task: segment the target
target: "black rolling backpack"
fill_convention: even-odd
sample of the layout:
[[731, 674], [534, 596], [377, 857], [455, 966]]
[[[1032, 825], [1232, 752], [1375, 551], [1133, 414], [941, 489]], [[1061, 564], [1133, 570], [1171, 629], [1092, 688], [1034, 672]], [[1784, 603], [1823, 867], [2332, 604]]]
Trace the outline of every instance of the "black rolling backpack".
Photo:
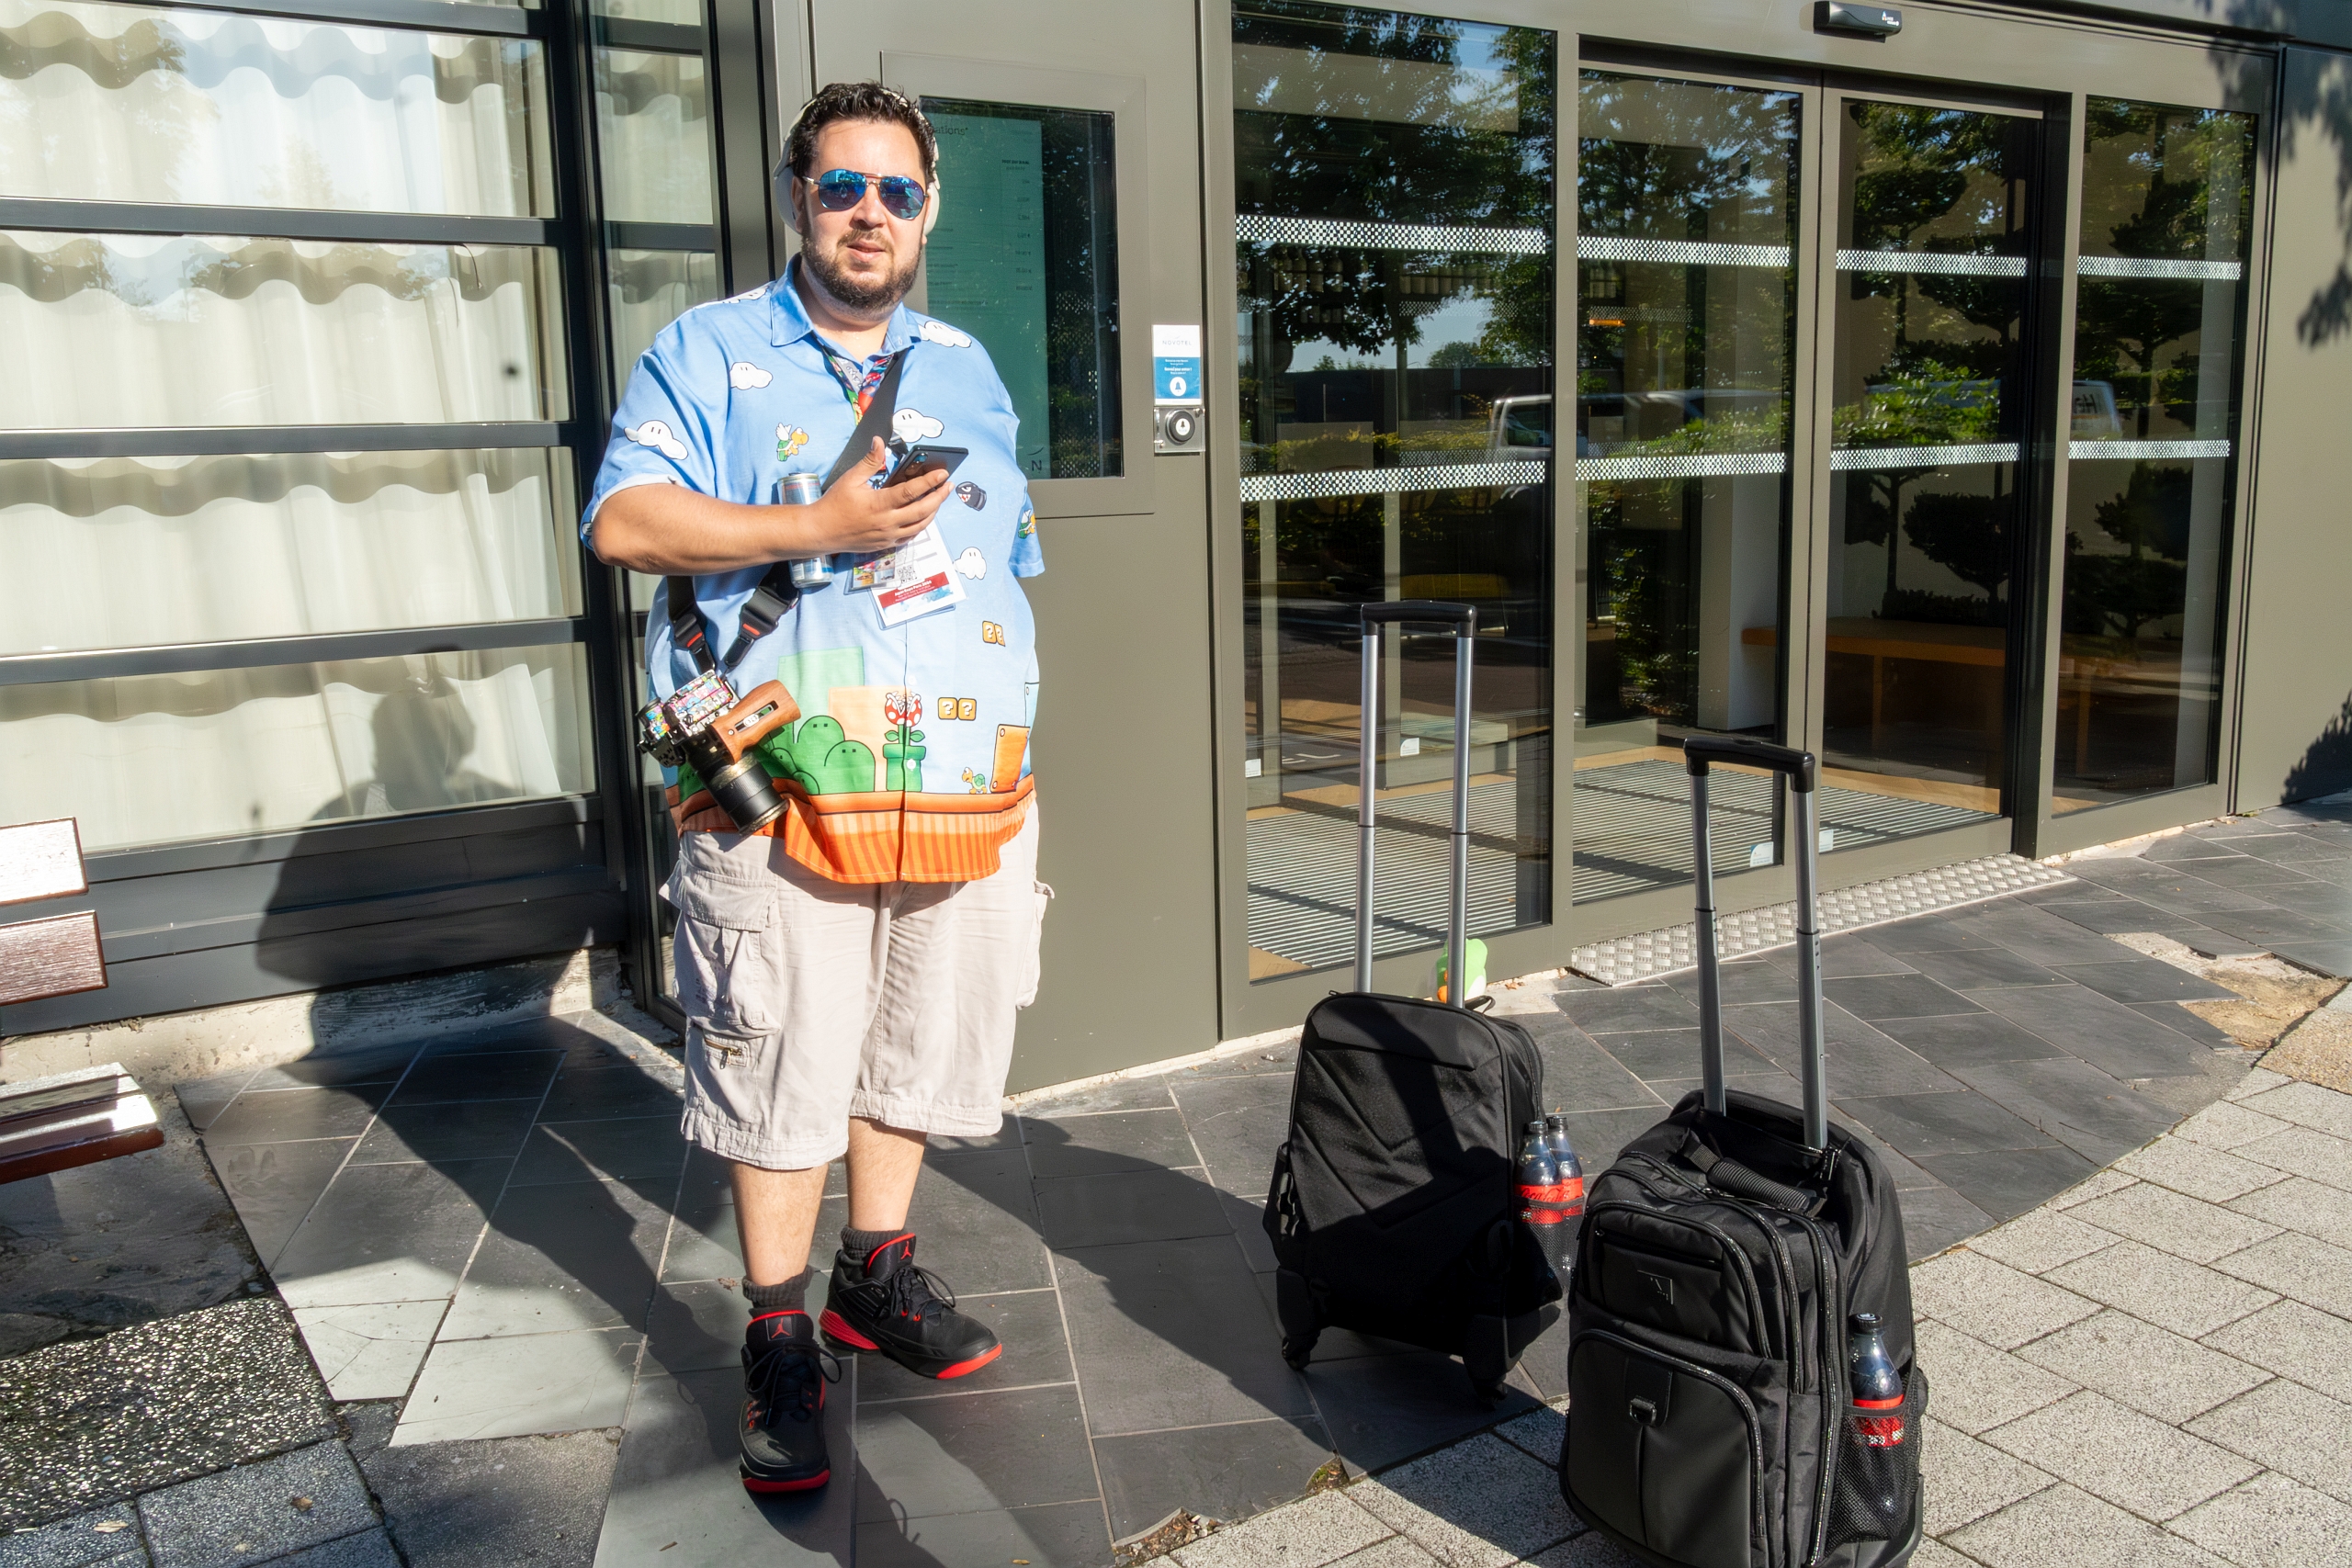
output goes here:
[[[1496, 1401], [1522, 1348], [1558, 1317], [1561, 1291], [1537, 1241], [1520, 1219], [1515, 1140], [1541, 1111], [1541, 1062], [1533, 1038], [1519, 1024], [1464, 1004], [1469, 697], [1476, 613], [1468, 604], [1408, 601], [1365, 605], [1363, 614], [1364, 725], [1360, 808], [1356, 990], [1322, 1000], [1306, 1017], [1296, 1066], [1288, 1137], [1277, 1155], [1263, 1222], [1278, 1260], [1277, 1302], [1285, 1359], [1303, 1369], [1322, 1329], [1336, 1326], [1460, 1356], [1478, 1395]], [[1382, 625], [1442, 622], [1456, 629], [1454, 783], [1447, 953], [1450, 1003], [1372, 993], [1374, 816]]]
[[[1559, 1475], [1567, 1502], [1587, 1521], [1639, 1560], [1660, 1568], [1888, 1568], [1905, 1562], [1922, 1539], [1919, 1448], [1928, 1386], [1913, 1361], [1913, 1321], [1901, 1218], [1892, 1179], [1865, 1143], [1826, 1122], [1815, 882], [1815, 759], [1811, 754], [1739, 739], [1694, 738], [1684, 742], [1693, 798], [1703, 1083], [1589, 1185], [1568, 1311], [1570, 1404]], [[1770, 768], [1795, 794], [1803, 1111], [1725, 1088], [1706, 809], [1710, 761]], [[1901, 1406], [1860, 1408], [1849, 1403], [1849, 1316], [1873, 1312], [1904, 1386]]]

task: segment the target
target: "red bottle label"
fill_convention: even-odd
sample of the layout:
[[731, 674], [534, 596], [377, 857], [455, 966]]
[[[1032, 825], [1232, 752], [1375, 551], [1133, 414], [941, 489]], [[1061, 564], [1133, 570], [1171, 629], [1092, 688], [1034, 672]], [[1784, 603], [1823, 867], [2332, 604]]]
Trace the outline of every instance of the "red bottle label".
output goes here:
[[1889, 1412], [1883, 1415], [1859, 1416], [1852, 1418], [1856, 1436], [1864, 1446], [1875, 1448], [1891, 1448], [1903, 1446], [1907, 1438], [1906, 1423], [1899, 1412], [1904, 1401], [1899, 1397], [1880, 1401], [1855, 1401], [1856, 1409]]

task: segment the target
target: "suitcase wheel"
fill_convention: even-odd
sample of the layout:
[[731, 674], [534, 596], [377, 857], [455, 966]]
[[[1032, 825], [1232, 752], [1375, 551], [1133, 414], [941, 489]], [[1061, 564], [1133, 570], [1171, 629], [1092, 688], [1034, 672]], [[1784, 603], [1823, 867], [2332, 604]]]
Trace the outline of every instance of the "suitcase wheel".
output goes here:
[[1303, 1371], [1307, 1366], [1311, 1354], [1319, 1337], [1317, 1333], [1311, 1332], [1304, 1335], [1285, 1335], [1282, 1340], [1281, 1352], [1283, 1359], [1294, 1370]]

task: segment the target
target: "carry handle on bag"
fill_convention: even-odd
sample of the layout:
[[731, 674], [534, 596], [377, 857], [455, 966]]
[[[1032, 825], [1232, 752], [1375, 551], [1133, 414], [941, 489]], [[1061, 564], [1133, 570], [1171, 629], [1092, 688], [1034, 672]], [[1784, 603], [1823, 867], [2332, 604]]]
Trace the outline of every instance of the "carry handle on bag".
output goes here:
[[1390, 624], [1442, 624], [1454, 627], [1456, 658], [1453, 724], [1453, 809], [1450, 850], [1450, 886], [1446, 946], [1446, 997], [1450, 1006], [1467, 1007], [1468, 980], [1466, 961], [1469, 736], [1476, 610], [1472, 604], [1442, 601], [1403, 600], [1365, 604], [1359, 608], [1363, 647], [1356, 989], [1366, 994], [1373, 990], [1375, 790], [1382, 726], [1380, 670], [1383, 627]]
[[1771, 771], [1776, 795], [1783, 779], [1795, 797], [1798, 994], [1804, 1145], [1816, 1155], [1827, 1146], [1825, 1046], [1822, 1018], [1821, 958], [1817, 909], [1816, 760], [1813, 753], [1744, 737], [1691, 736], [1683, 742], [1692, 799], [1703, 1096], [1709, 1112], [1725, 1112], [1725, 1077], [1719, 966], [1708, 818], [1710, 764], [1717, 761]]

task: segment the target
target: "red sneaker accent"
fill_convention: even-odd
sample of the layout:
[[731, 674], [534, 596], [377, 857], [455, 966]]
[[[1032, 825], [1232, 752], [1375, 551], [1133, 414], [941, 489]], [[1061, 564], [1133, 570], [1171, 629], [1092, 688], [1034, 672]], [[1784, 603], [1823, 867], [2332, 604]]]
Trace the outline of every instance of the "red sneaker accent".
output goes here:
[[951, 1365], [936, 1373], [936, 1377], [943, 1380], [956, 1378], [976, 1371], [992, 1361], [1001, 1354], [1003, 1347], [1001, 1342], [980, 1356]]
[[898, 1235], [872, 1250], [864, 1261], [863, 1268], [871, 1270], [874, 1260], [880, 1253], [899, 1243], [912, 1238], [916, 1233], [907, 1232]]
[[837, 1338], [857, 1348], [870, 1350], [880, 1348], [875, 1342], [854, 1330], [833, 1310], [827, 1308], [819, 1320], [820, 1328], [827, 1336]]
[[772, 1481], [744, 1477], [741, 1482], [748, 1492], [763, 1495], [802, 1492], [823, 1486], [830, 1481], [829, 1469], [814, 1477], [801, 1480]]
[[773, 1317], [786, 1316], [808, 1316], [804, 1309], [779, 1309], [773, 1312], [755, 1314], [749, 1319], [749, 1323], [757, 1323]]

